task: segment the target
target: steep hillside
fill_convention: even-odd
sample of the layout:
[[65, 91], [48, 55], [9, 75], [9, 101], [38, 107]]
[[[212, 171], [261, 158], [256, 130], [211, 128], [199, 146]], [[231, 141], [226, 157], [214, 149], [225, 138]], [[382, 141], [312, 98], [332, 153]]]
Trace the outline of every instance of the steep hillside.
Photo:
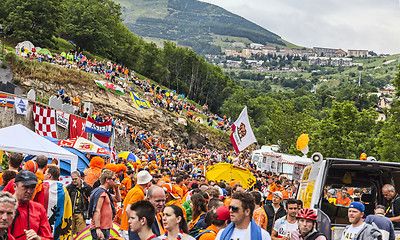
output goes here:
[[[36, 90], [37, 101], [47, 104], [49, 97], [56, 94], [61, 87], [65, 87], [66, 92], [70, 93], [74, 96], [79, 95], [84, 100], [90, 100], [94, 105], [95, 109], [107, 114], [117, 117], [123, 121], [138, 127], [139, 129], [151, 132], [154, 136], [161, 137], [171, 137], [180, 142], [186, 139], [196, 148], [201, 148], [206, 143], [202, 135], [207, 134], [209, 141], [209, 146], [213, 148], [217, 146], [221, 149], [225, 149], [229, 148], [229, 136], [221, 131], [215, 130], [191, 120], [187, 120], [187, 126], [178, 123], [178, 115], [161, 108], [153, 107], [147, 110], [139, 109], [135, 107], [131, 98], [127, 92], [122, 96], [111, 93], [100, 88], [94, 83], [93, 79], [104, 80], [101, 75], [70, 69], [47, 63], [41, 63], [24, 60], [12, 54], [12, 57], [8, 57], [8, 62], [13, 72], [14, 76], [13, 82], [18, 84], [27, 90], [32, 89]], [[0, 68], [0, 75], [7, 70]], [[141, 89], [131, 85], [140, 93]]]
[[218, 46], [208, 44], [213, 41], [213, 35], [220, 35], [236, 37], [248, 38], [251, 42], [263, 44], [270, 43], [285, 46], [285, 43], [281, 41], [279, 36], [247, 20], [220, 7], [195, 0], [114, 0], [121, 4], [124, 22], [129, 29], [136, 34], [143, 37], [150, 37], [159, 38], [176, 41], [181, 45], [191, 46], [199, 54], [215, 53], [221, 50]]

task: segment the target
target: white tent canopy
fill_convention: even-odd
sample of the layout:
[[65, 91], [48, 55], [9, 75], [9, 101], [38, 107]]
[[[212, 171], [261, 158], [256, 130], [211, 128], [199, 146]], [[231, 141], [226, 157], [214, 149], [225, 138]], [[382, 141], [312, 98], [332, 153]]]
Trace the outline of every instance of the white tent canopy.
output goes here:
[[43, 155], [49, 158], [65, 159], [71, 161], [71, 172], [77, 169], [78, 156], [70, 152], [46, 139], [22, 125], [20, 124], [15, 125], [0, 129], [0, 150], [29, 154], [34, 155]]
[[16, 48], [18, 55], [19, 53], [19, 51], [23, 46], [25, 50], [26, 48], [30, 53], [34, 47], [35, 49], [35, 46], [29, 41], [23, 41], [25, 42], [21, 42], [17, 44], [15, 48]]

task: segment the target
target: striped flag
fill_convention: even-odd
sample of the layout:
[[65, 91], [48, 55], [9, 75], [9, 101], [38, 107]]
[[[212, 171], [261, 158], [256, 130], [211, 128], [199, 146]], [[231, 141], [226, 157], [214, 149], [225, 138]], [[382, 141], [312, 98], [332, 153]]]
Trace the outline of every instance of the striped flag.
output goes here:
[[0, 93], [0, 106], [12, 108], [14, 107], [15, 99], [15, 97], [11, 95], [5, 94]]
[[111, 137], [111, 130], [112, 126], [111, 124], [111, 120], [101, 123], [94, 120], [89, 116], [88, 115], [86, 122], [85, 128], [85, 132]]
[[45, 180], [42, 184], [42, 188], [44, 195], [44, 204], [52, 231], [54, 240], [70, 240], [71, 238], [72, 210], [72, 205], [70, 197], [66, 189], [64, 188], [62, 183], [57, 181], [51, 180]]

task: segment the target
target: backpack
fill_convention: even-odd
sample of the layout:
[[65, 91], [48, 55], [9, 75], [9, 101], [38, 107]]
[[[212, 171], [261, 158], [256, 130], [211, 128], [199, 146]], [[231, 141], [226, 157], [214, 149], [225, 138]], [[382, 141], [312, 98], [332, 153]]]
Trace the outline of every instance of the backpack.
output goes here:
[[320, 236], [324, 236], [326, 239], [326, 237], [323, 233], [317, 232], [315, 232], [306, 239], [308, 240], [314, 240]]
[[201, 231], [194, 237], [196, 240], [200, 239], [201, 236], [206, 233], [212, 233], [216, 234], [214, 231], [210, 230], [204, 230], [206, 231]]

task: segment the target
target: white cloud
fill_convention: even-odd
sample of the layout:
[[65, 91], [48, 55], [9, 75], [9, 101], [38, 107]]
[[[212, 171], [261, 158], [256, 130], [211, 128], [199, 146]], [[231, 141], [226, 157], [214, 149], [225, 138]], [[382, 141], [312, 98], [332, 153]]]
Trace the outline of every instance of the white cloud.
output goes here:
[[400, 9], [399, 5], [400, 1], [390, 0], [352, 0], [348, 1], [342, 0], [257, 0], [202, 0], [220, 6], [253, 22], [277, 34], [286, 40], [295, 44], [308, 47], [318, 46], [325, 47], [341, 48], [347, 51], [349, 49], [364, 49], [373, 50], [379, 53], [400, 53]]

